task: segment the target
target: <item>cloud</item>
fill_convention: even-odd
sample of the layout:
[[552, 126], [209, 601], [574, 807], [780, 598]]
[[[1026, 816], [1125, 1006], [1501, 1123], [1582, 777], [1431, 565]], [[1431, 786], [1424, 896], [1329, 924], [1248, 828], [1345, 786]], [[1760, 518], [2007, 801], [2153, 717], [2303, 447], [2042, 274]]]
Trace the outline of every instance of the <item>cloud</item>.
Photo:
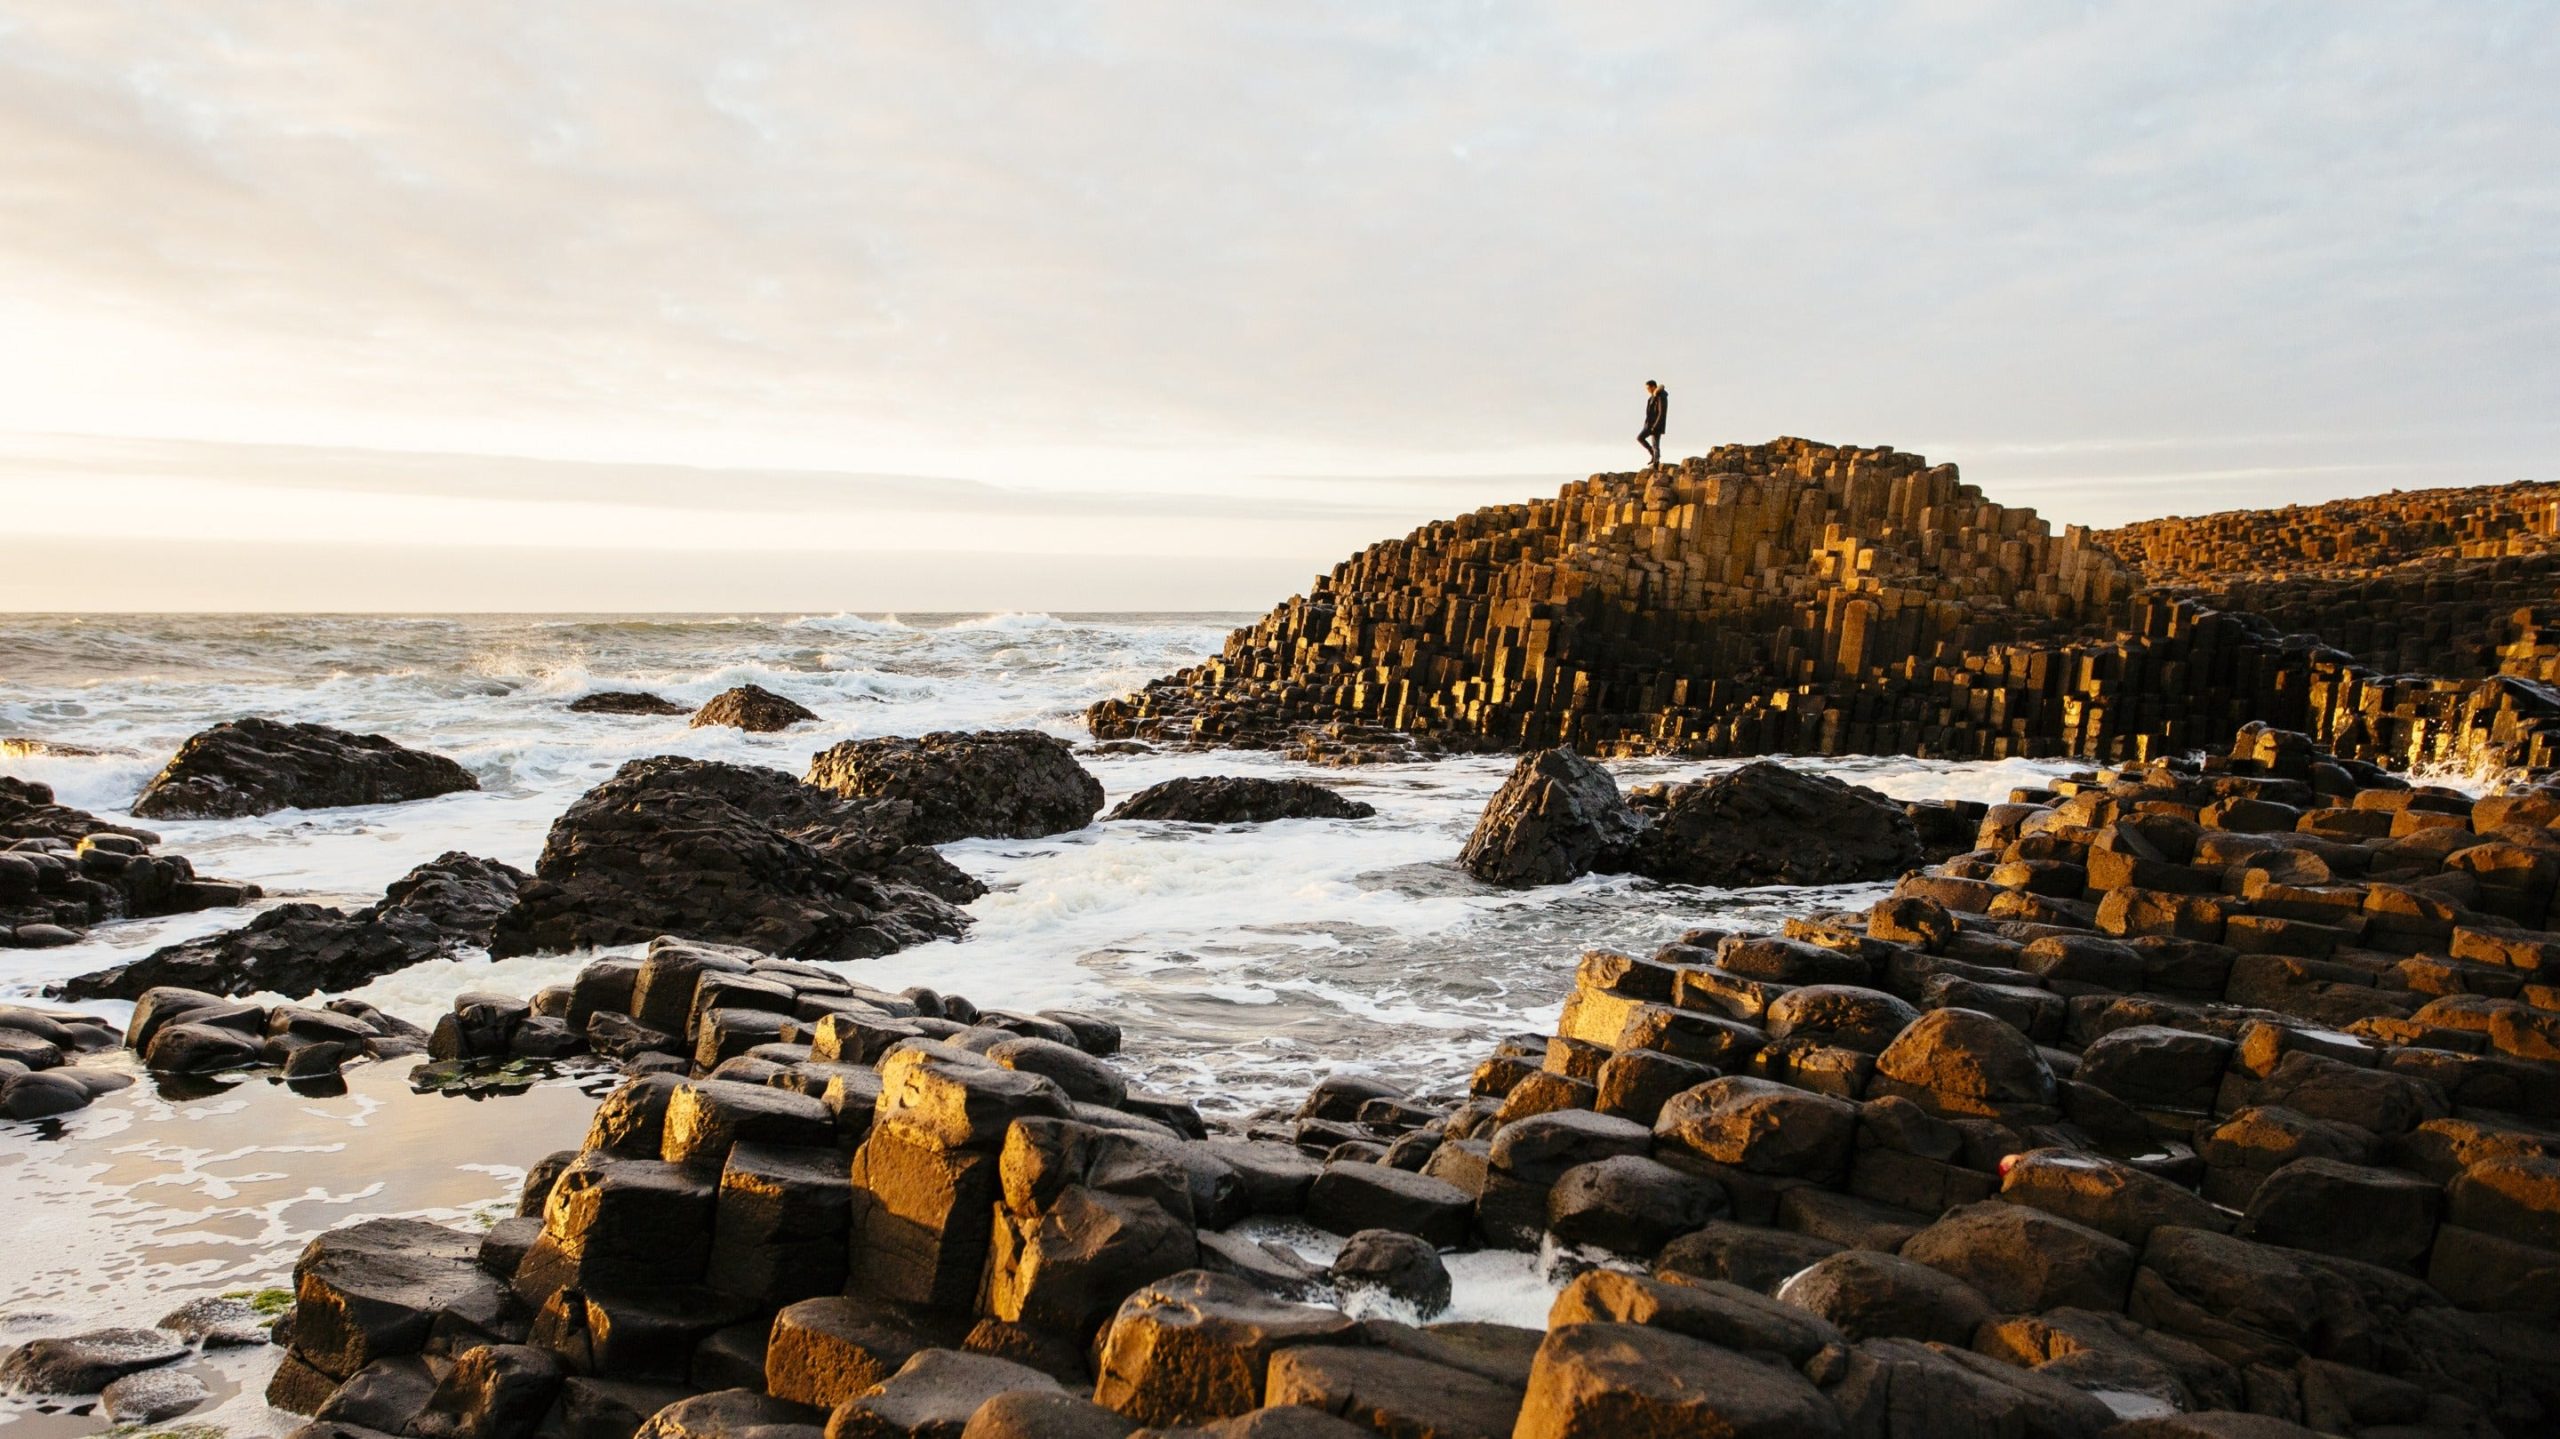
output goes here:
[[2164, 486], [2266, 492], [2524, 476], [2560, 441], [2560, 175], [2560, 16], [2541, 4], [1824, 5], [967, 3], [883, 6], [580, 0], [353, 7], [313, 0], [121, 0], [0, 15], [0, 429], [248, 446], [167, 481], [306, 516], [394, 493], [488, 501], [562, 545], [605, 509], [692, 509], [700, 471], [734, 514], [1001, 515], [1032, 524], [1044, 493], [1100, 555], [1116, 515], [1236, 556], [1396, 533], [1416, 505], [1518, 497], [1465, 482], [1367, 491], [1357, 476], [1557, 476], [1628, 463], [1640, 378], [1671, 383], [1675, 450], [1788, 433], [1928, 450], [1989, 487], [2045, 486], [2066, 518], [2119, 518]]

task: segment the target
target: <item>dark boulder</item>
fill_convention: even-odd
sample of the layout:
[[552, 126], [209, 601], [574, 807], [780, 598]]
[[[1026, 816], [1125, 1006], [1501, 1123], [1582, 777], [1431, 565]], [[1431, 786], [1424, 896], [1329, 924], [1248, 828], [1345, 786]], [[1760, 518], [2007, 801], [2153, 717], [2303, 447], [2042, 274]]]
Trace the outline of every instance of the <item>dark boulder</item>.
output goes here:
[[147, 847], [159, 844], [160, 837], [150, 831], [112, 824], [86, 812], [57, 803], [52, 788], [41, 783], [0, 774], [0, 845], [31, 839], [54, 839], [73, 846], [93, 835], [104, 834], [128, 837]]
[[746, 945], [777, 956], [831, 959], [867, 958], [963, 931], [968, 917], [956, 907], [984, 893], [980, 885], [939, 856], [908, 840], [902, 807], [848, 802], [768, 769], [662, 756], [630, 762], [555, 820], [533, 880], [495, 927], [490, 950], [498, 957], [639, 942], [664, 934]]
[[672, 717], [690, 713], [685, 707], [653, 693], [638, 691], [600, 691], [581, 697], [564, 707], [571, 713], [623, 716], [653, 716]]
[[1346, 1293], [1363, 1290], [1380, 1293], [1410, 1305], [1426, 1319], [1448, 1308], [1452, 1292], [1452, 1280], [1436, 1249], [1427, 1241], [1396, 1230], [1374, 1229], [1353, 1233], [1329, 1268], [1330, 1282]]
[[692, 714], [691, 727], [730, 727], [756, 733], [777, 732], [796, 724], [819, 719], [815, 713], [791, 700], [755, 685], [750, 684], [735, 687], [716, 696]]
[[235, 818], [290, 808], [321, 808], [401, 802], [479, 788], [475, 777], [452, 759], [405, 748], [382, 736], [354, 734], [315, 724], [290, 724], [254, 717], [217, 725], [190, 737], [134, 803], [132, 813], [146, 818]]
[[1923, 862], [1923, 849], [1913, 821], [1899, 806], [1873, 791], [1770, 761], [1757, 761], [1723, 774], [1675, 785], [1642, 787], [1628, 796], [1631, 807], [1652, 822], [1632, 850], [1630, 868], [1660, 881], [1736, 888], [1767, 885], [1825, 885], [1893, 879]]
[[128, 1374], [176, 1362], [192, 1351], [172, 1336], [156, 1329], [119, 1328], [98, 1330], [71, 1336], [31, 1340], [0, 1356], [0, 1383], [21, 1391], [70, 1395], [93, 1394]]
[[811, 758], [807, 784], [851, 800], [902, 801], [913, 808], [906, 832], [914, 844], [939, 844], [966, 838], [1028, 838], [1080, 829], [1091, 823], [1103, 805], [1103, 787], [1077, 763], [1068, 742], [1030, 729], [974, 732], [937, 732], [918, 737], [889, 737], [843, 742]]
[[1524, 756], [1485, 809], [1459, 860], [1477, 878], [1513, 889], [1563, 883], [1589, 872], [1621, 868], [1626, 854], [1644, 828], [1644, 821], [1624, 800], [1609, 772], [1590, 759], [1564, 749], [1551, 749]]
[[1148, 787], [1115, 807], [1106, 818], [1114, 820], [1150, 820], [1222, 825], [1268, 822], [1287, 819], [1361, 819], [1375, 815], [1373, 805], [1348, 799], [1333, 790], [1306, 780], [1231, 776], [1179, 777]]
[[309, 903], [290, 903], [267, 911], [238, 929], [163, 948], [131, 963], [69, 980], [61, 989], [67, 999], [134, 998], [153, 988], [176, 987], [232, 996], [271, 990], [289, 997], [359, 988], [381, 976], [462, 950], [487, 945], [498, 917], [514, 904], [529, 876], [509, 865], [455, 851], [418, 867], [390, 886], [379, 903], [353, 912]]

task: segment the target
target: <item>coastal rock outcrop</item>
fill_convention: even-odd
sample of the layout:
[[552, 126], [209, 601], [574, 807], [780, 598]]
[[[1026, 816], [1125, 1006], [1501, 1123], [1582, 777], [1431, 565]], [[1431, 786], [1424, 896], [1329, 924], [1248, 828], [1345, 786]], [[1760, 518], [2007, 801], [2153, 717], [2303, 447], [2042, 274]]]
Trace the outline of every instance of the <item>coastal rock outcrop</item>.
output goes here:
[[[2183, 542], [2173, 531], [2056, 532], [2032, 510], [1993, 504], [1950, 467], [1897, 451], [1787, 440], [1728, 446], [1649, 473], [1592, 475], [1549, 499], [1486, 508], [1368, 548], [1227, 641], [1219, 656], [1088, 710], [1096, 739], [1278, 748], [1359, 759], [1398, 737], [1423, 752], [1572, 748], [1590, 755], [1907, 754], [1967, 758], [2078, 756], [2123, 763], [2225, 743], [2244, 719], [2301, 729], [2341, 756], [2404, 766], [2437, 761], [2547, 767], [2560, 759], [2560, 626], [2543, 569], [2556, 520], [2549, 486], [2362, 501], [2361, 516], [2437, 514], [2411, 525], [2470, 557], [2452, 574], [2432, 552], [2373, 582], [2349, 574], [2309, 589], [2273, 572], [2267, 590], [2172, 572]], [[2368, 543], [2395, 554], [2385, 527], [2351, 517], [2311, 525], [2350, 563]], [[2240, 604], [2298, 605], [2317, 633], [2292, 634]], [[2385, 662], [2418, 658], [2420, 673], [2376, 669], [2357, 653]], [[2233, 516], [2224, 528], [2241, 533], [2266, 516]], [[2140, 550], [2150, 583], [2117, 552]]]
[[935, 732], [919, 737], [889, 737], [843, 742], [812, 757], [805, 779], [810, 786], [852, 799], [901, 802], [913, 807], [906, 831], [915, 844], [939, 844], [967, 838], [1031, 838], [1084, 828], [1102, 810], [1103, 786], [1077, 762], [1067, 741], [1032, 730]]
[[571, 806], [552, 826], [533, 878], [494, 927], [492, 955], [551, 952], [637, 942], [662, 934], [749, 945], [788, 958], [868, 958], [964, 930], [968, 916], [958, 907], [984, 892], [974, 880], [913, 839], [913, 808], [900, 801], [849, 801], [771, 769], [663, 756], [631, 762]]
[[1663, 882], [1736, 888], [1780, 884], [1825, 885], [1895, 878], [1924, 857], [1917, 827], [1904, 808], [1869, 790], [1764, 760], [1686, 783], [1645, 786], [1623, 797], [1607, 769], [1568, 750], [1548, 750], [1523, 758], [1484, 812], [1460, 859], [1479, 878], [1511, 888], [1560, 883], [1587, 873], [1634, 872]]
[[1767, 885], [1829, 885], [1896, 878], [1922, 859], [1922, 846], [1910, 815], [1875, 791], [1773, 762], [1761, 761], [1697, 780], [1641, 787], [1628, 794], [1629, 805], [1650, 823], [1634, 843], [1628, 867], [1659, 881], [1737, 888]]
[[692, 713], [683, 706], [653, 693], [640, 691], [598, 691], [581, 697], [564, 707], [571, 713], [647, 717], [672, 717]]
[[380, 735], [355, 734], [312, 723], [286, 723], [255, 717], [220, 724], [190, 737], [135, 801], [132, 813], [143, 818], [209, 819], [253, 816], [289, 808], [320, 808], [401, 802], [479, 788], [476, 778], [452, 759], [406, 748]]
[[691, 727], [722, 726], [758, 733], [781, 731], [799, 723], [817, 720], [820, 716], [800, 704], [756, 685], [746, 684], [724, 691], [704, 704], [692, 714]]
[[1107, 817], [1112, 820], [1146, 820], [1218, 825], [1262, 823], [1296, 818], [1353, 819], [1373, 817], [1376, 808], [1309, 781], [1237, 776], [1199, 776], [1172, 779], [1147, 787], [1112, 809]]
[[[557, 1377], [563, 1412], [607, 1414], [615, 1434], [792, 1424], [842, 1435], [1220, 1433], [1942, 1435], [2548, 1433], [2560, 1409], [2560, 863], [2560, 789], [2462, 797], [2321, 752], [2302, 734], [2246, 727], [2227, 754], [2059, 776], [1978, 813], [1975, 848], [1909, 875], [1869, 910], [1798, 913], [1776, 934], [1691, 930], [1650, 956], [1589, 952], [1551, 1036], [1505, 1038], [1459, 1094], [1343, 1073], [1213, 1139], [1187, 1103], [1129, 1088], [1113, 1027], [1082, 1013], [1012, 1013], [921, 988], [893, 994], [754, 951], [664, 938], [526, 1000], [466, 994], [431, 1042], [444, 1066], [590, 1049], [633, 1073], [599, 1108], [584, 1146], [534, 1166], [517, 1215], [488, 1232], [343, 1230], [313, 1244], [273, 1403], [342, 1415], [425, 1367]], [[1383, 1293], [1427, 1311], [1483, 1273], [1441, 1252], [1495, 1246], [1552, 1255], [1563, 1286], [1540, 1328], [1354, 1317]], [[1344, 1241], [1325, 1267], [1236, 1224], [1287, 1217]], [[135, 1029], [218, 1031], [223, 1012], [174, 1025], [146, 998]]]
[[81, 1056], [114, 1049], [121, 1042], [117, 1029], [94, 1016], [0, 1004], [0, 1120], [38, 1120], [83, 1108], [97, 1097], [130, 1084], [128, 1076], [79, 1065]]
[[1512, 888], [1563, 883], [1587, 873], [1619, 868], [1646, 825], [1643, 817], [1624, 801], [1613, 777], [1600, 764], [1566, 749], [1547, 749], [1523, 758], [1488, 804], [1459, 859], [1477, 877]]
[[170, 986], [231, 996], [269, 990], [290, 997], [358, 988], [386, 974], [468, 948], [487, 946], [497, 918], [513, 905], [529, 876], [514, 867], [456, 851], [447, 853], [395, 880], [378, 903], [353, 912], [310, 903], [289, 903], [264, 912], [239, 929], [162, 948], [128, 964], [68, 980], [60, 990], [67, 999], [137, 998], [148, 989]]
[[0, 948], [50, 947], [76, 942], [82, 930], [102, 922], [240, 905], [258, 896], [258, 886], [199, 878], [185, 857], [150, 853], [160, 837], [148, 831], [113, 824], [56, 802], [49, 786], [0, 775]]

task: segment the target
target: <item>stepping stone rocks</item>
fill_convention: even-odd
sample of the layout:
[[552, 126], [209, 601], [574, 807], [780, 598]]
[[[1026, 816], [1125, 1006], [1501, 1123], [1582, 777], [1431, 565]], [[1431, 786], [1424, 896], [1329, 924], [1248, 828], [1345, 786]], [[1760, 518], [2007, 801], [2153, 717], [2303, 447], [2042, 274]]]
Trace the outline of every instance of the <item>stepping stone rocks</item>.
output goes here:
[[2036, 1312], [2059, 1307], [2121, 1310], [2136, 1266], [2136, 1251], [2126, 1242], [2030, 1207], [1993, 1201], [1964, 1206], [1948, 1213], [1901, 1245], [1899, 1256], [1934, 1268], [1968, 1283], [2001, 1312]]
[[1016, 1392], [1062, 1393], [1056, 1380], [1037, 1370], [990, 1356], [945, 1349], [930, 1349], [916, 1354], [889, 1379], [837, 1407], [827, 1421], [826, 1439], [959, 1439], [974, 1413], [997, 1395]]
[[1782, 1302], [1803, 1308], [1831, 1322], [1852, 1340], [1885, 1337], [1903, 1337], [1958, 1345], [1969, 1344], [1975, 1329], [1994, 1314], [1982, 1294], [1962, 1280], [1913, 1260], [1867, 1250], [1848, 1249], [1824, 1258], [1787, 1281], [1775, 1297]]
[[327, 1375], [343, 1380], [377, 1359], [416, 1353], [423, 1348], [439, 1312], [455, 1308], [493, 1311], [501, 1304], [497, 1282], [477, 1267], [478, 1236], [414, 1220], [380, 1218], [333, 1230], [310, 1241], [297, 1262], [292, 1348], [296, 1358]]
[[1843, 1433], [1839, 1412], [1808, 1381], [1788, 1370], [1664, 1330], [1627, 1324], [1579, 1323], [1551, 1329], [1539, 1349], [1514, 1433], [1517, 1439], [1611, 1439], [1639, 1435], [1717, 1435], [1740, 1439], [1826, 1439]]
[[1903, 1095], [1935, 1113], [2037, 1121], [2055, 1118], [2058, 1089], [2052, 1071], [2034, 1045], [2014, 1027], [1985, 1013], [1950, 1008], [1933, 1010], [1917, 1020], [1879, 1054], [1871, 1095]]
[[1355, 1342], [1358, 1326], [1339, 1312], [1273, 1300], [1240, 1279], [1191, 1270], [1140, 1289], [1121, 1305], [1100, 1347], [1094, 1400], [1144, 1424], [1164, 1426], [1199, 1423], [1247, 1413], [1262, 1406], [1270, 1357], [1280, 1349], [1311, 1343], [1338, 1344]]
[[1391, 1229], [1416, 1236], [1436, 1246], [1449, 1247], [1464, 1243], [1475, 1208], [1474, 1198], [1456, 1186], [1429, 1176], [1372, 1163], [1338, 1162], [1327, 1165], [1310, 1190], [1305, 1213], [1310, 1222], [1337, 1233], [1350, 1234], [1373, 1228]]

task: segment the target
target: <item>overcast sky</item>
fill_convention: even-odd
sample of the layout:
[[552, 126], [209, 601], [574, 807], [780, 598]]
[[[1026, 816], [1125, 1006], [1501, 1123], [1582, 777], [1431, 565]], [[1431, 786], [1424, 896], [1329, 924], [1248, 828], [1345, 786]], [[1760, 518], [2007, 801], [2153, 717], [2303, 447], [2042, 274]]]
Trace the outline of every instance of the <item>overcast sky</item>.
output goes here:
[[2560, 381], [2560, 6], [2532, 3], [1756, 4], [745, 3], [0, 0], [0, 606], [15, 608], [1263, 608], [1355, 548], [1433, 518], [1633, 463], [1643, 378], [1672, 389], [1671, 449], [1789, 434], [1918, 450], [2055, 519], [2097, 523], [2423, 485], [2556, 477]]

